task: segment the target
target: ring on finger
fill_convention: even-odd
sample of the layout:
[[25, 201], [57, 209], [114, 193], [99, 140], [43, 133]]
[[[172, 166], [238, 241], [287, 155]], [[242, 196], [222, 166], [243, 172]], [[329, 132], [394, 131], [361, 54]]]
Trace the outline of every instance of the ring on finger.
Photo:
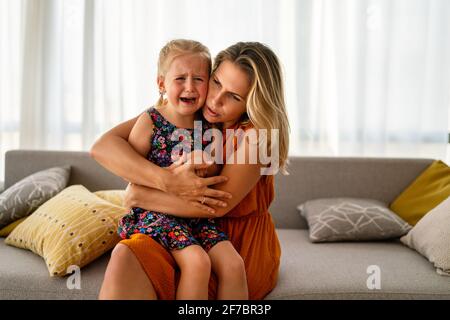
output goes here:
[[206, 199], [206, 197], [204, 196], [201, 202], [202, 206], [203, 205]]

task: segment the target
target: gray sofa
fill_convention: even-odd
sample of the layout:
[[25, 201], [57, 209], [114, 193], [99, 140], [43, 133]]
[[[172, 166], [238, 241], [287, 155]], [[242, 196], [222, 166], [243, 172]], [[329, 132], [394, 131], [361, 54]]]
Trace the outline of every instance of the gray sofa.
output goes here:
[[[281, 265], [277, 287], [268, 295], [267, 299], [450, 299], [450, 278], [438, 275], [431, 263], [419, 254], [403, 245], [398, 240], [378, 242], [335, 243], [312, 244], [308, 239], [307, 225], [296, 210], [297, 205], [307, 200], [325, 197], [357, 197], [377, 199], [389, 203], [418, 175], [431, 163], [432, 159], [333, 158], [332, 158], [291, 157], [290, 176], [276, 176], [276, 199], [271, 207], [282, 249]], [[0, 299], [96, 299], [109, 257], [109, 252], [81, 270], [81, 289], [67, 289], [66, 278], [50, 278], [42, 258], [28, 251], [5, 245], [2, 237], [0, 243]], [[125, 188], [125, 181], [109, 173], [90, 158], [88, 152], [36, 151], [7, 151], [5, 161], [5, 189], [35, 171], [68, 163], [73, 167], [69, 184], [81, 184], [92, 190]], [[379, 266], [381, 273], [381, 289], [369, 289], [367, 285], [368, 274], [366, 269], [371, 265]]]

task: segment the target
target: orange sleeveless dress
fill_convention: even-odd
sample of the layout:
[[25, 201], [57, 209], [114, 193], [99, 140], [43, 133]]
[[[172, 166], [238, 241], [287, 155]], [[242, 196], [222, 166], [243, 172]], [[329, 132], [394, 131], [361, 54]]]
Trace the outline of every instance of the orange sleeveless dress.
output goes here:
[[[250, 301], [262, 299], [275, 287], [277, 281], [281, 252], [279, 241], [276, 233], [274, 224], [268, 209], [274, 197], [274, 181], [273, 176], [262, 176], [255, 186], [238, 205], [231, 210], [223, 217], [215, 219], [220, 227], [228, 236], [232, 244], [242, 257], [245, 264]], [[159, 300], [174, 300], [180, 273], [175, 261], [169, 252], [157, 242], [147, 235], [141, 234], [136, 234], [120, 242], [128, 246], [135, 254], [153, 285]], [[211, 273], [209, 288], [209, 299], [216, 299], [217, 285], [217, 279], [214, 273]]]

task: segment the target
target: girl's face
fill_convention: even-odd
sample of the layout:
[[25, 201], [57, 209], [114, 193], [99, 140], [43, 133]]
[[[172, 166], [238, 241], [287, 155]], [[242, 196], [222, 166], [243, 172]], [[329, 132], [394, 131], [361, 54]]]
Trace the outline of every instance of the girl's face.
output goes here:
[[225, 60], [219, 66], [211, 76], [209, 83], [209, 89], [206, 103], [203, 109], [203, 114], [206, 120], [211, 123], [216, 123], [223, 122], [223, 127], [228, 128], [237, 123], [246, 110], [246, 101], [250, 88], [250, 81], [248, 75], [239, 67], [232, 62]]
[[168, 104], [174, 108], [175, 112], [181, 115], [193, 115], [198, 109], [204, 105], [208, 89], [209, 71], [209, 64], [206, 58], [198, 54], [188, 54], [179, 56], [173, 59], [165, 76], [158, 76], [158, 86], [166, 92], [167, 96]]

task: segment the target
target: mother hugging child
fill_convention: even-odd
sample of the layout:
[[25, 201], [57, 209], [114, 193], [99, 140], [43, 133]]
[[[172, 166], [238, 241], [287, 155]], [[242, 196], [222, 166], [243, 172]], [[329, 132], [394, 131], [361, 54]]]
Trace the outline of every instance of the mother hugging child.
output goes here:
[[[120, 220], [118, 232], [123, 239], [113, 250], [99, 295], [100, 299], [262, 299], [276, 286], [281, 251], [274, 225], [268, 209], [274, 197], [273, 176], [279, 169], [285, 173], [289, 141], [289, 127], [285, 106], [281, 67], [278, 59], [271, 49], [259, 42], [239, 42], [220, 52], [216, 57], [212, 66], [208, 49], [199, 42], [179, 39], [169, 42], [160, 52], [157, 81], [160, 97], [156, 105], [137, 117], [118, 125], [100, 137], [91, 148], [91, 155], [106, 168], [130, 182], [126, 193], [125, 204], [131, 211]], [[195, 121], [201, 121], [201, 140], [194, 136]], [[216, 132], [213, 139], [204, 133], [211, 130]], [[243, 132], [243, 136], [230, 133]]]

